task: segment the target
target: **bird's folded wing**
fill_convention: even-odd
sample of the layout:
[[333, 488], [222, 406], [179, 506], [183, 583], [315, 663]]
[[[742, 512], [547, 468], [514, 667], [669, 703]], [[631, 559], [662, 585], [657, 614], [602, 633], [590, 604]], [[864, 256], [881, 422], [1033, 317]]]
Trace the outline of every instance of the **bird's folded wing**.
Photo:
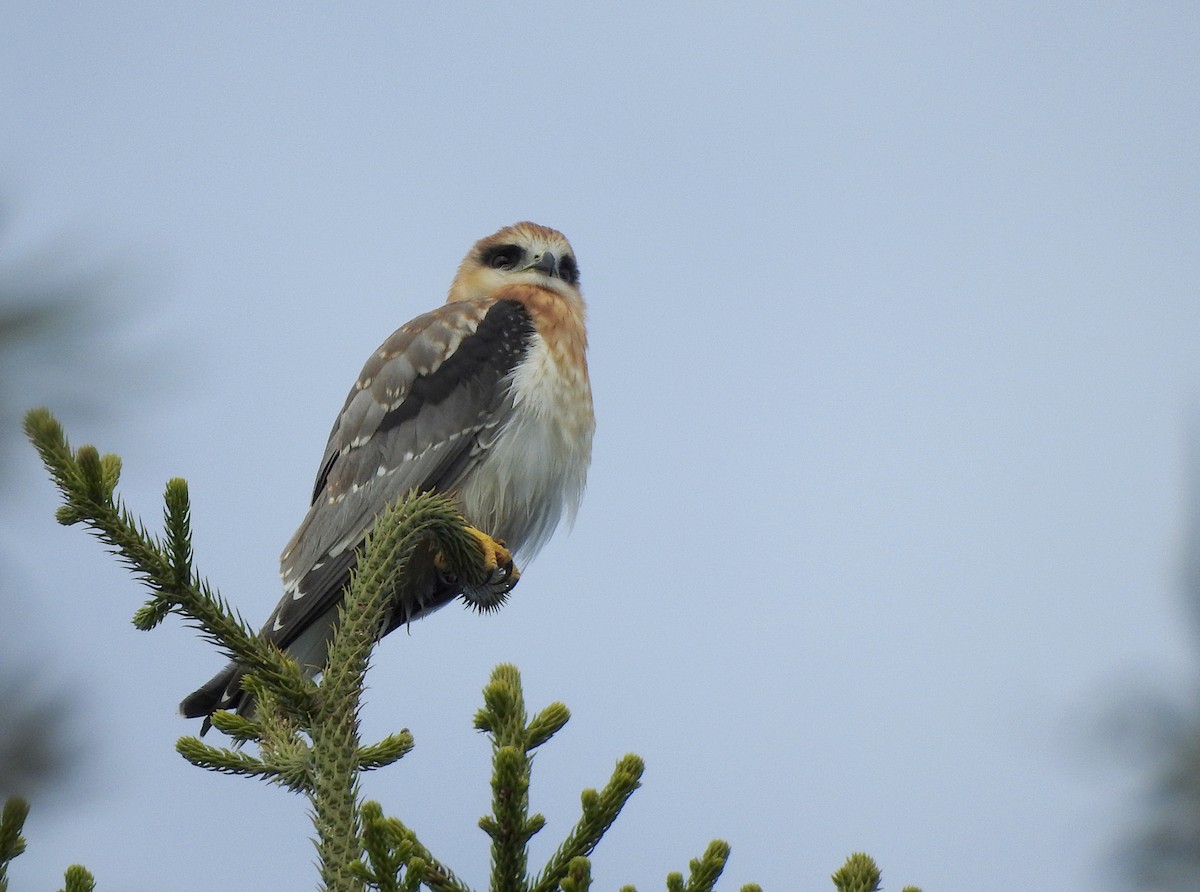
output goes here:
[[280, 558], [285, 595], [263, 628], [264, 636], [286, 648], [303, 630], [337, 603], [355, 560], [355, 553], [380, 511], [410, 490], [452, 492], [474, 468], [512, 412], [511, 379], [533, 333], [533, 323], [523, 304], [502, 297], [450, 303], [417, 318], [394, 333], [369, 360], [332, 429], [308, 514]]

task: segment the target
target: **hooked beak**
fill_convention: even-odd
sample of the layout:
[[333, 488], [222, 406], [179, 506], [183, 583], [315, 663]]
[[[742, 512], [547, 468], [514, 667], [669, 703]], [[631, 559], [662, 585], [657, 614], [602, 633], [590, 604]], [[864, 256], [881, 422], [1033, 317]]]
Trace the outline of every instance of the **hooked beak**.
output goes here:
[[558, 276], [557, 261], [556, 257], [551, 251], [546, 251], [536, 258], [534, 262], [529, 268], [537, 270], [547, 275], [554, 277]]

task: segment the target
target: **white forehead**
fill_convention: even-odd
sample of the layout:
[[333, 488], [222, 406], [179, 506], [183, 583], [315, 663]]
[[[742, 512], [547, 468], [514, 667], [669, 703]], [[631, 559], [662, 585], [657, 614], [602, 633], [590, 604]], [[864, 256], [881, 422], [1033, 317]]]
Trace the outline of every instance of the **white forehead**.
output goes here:
[[489, 247], [506, 244], [515, 244], [535, 254], [539, 254], [548, 250], [560, 257], [566, 254], [574, 254], [572, 247], [564, 235], [556, 230], [533, 223], [519, 223], [501, 230], [481, 242], [479, 247], [485, 250]]

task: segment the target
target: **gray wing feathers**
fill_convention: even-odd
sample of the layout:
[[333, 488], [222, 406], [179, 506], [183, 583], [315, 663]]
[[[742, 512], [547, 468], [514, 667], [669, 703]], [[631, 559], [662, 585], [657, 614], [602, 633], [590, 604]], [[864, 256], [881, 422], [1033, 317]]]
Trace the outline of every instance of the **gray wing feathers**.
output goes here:
[[417, 318], [391, 336], [369, 360], [336, 421], [323, 458], [309, 512], [281, 557], [281, 572], [286, 593], [262, 632], [285, 648], [303, 628], [336, 605], [354, 561], [354, 553], [383, 507], [412, 489], [451, 492], [477, 462], [511, 413], [510, 377], [533, 330], [526, 309], [514, 301], [453, 303]]

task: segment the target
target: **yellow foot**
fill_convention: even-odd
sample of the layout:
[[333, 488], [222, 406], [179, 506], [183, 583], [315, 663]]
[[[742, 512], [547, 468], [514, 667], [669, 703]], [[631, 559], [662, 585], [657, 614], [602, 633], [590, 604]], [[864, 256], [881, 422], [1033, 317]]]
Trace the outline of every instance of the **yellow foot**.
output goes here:
[[[520, 571], [514, 564], [512, 554], [502, 542], [469, 525], [466, 529], [477, 539], [483, 554], [483, 564], [474, 566], [472, 576], [477, 577], [482, 574], [482, 580], [472, 583], [459, 579], [463, 586], [463, 597], [470, 603], [480, 609], [486, 610], [500, 606], [509, 592], [516, 584], [520, 577]], [[436, 567], [448, 578], [457, 578], [445, 555], [439, 552], [434, 559]]]

